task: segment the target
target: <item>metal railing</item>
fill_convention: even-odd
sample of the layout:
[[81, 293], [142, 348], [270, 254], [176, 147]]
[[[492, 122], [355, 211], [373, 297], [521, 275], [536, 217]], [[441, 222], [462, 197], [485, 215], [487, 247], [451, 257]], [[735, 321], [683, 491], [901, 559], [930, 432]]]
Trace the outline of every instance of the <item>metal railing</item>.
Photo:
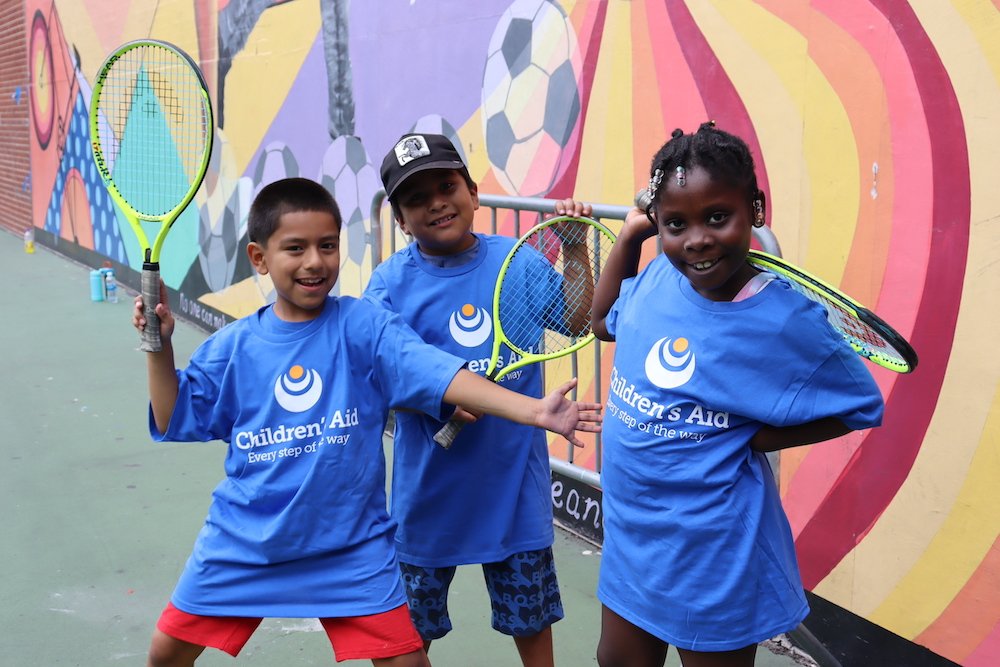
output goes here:
[[[498, 227], [498, 210], [513, 211], [514, 219], [514, 236], [518, 237], [537, 223], [544, 214], [553, 214], [555, 205], [558, 200], [534, 197], [517, 197], [479, 193], [480, 206], [490, 209], [490, 232], [496, 234]], [[595, 470], [590, 470], [574, 464], [574, 447], [567, 442], [566, 458], [549, 457], [552, 470], [598, 489], [601, 489], [600, 475], [602, 448], [601, 433], [595, 433]], [[371, 208], [371, 253], [373, 270], [383, 259], [382, 249], [383, 237], [382, 213], [386, 199], [384, 190], [379, 190], [373, 198]], [[593, 382], [595, 400], [600, 402], [603, 392], [601, 368], [604, 342], [597, 340], [594, 344], [570, 355], [572, 377], [577, 377], [579, 354], [592, 354], [595, 372]], [[600, 220], [623, 221], [632, 207], [600, 204], [592, 204], [593, 217]], [[752, 232], [764, 251], [780, 257], [780, 247], [775, 236], [768, 227], [754, 228]], [[397, 250], [397, 239], [399, 235], [390, 220], [389, 255]], [[521, 223], [524, 214], [537, 218], [529, 223]], [[777, 461], [772, 458], [772, 465], [777, 472]]]

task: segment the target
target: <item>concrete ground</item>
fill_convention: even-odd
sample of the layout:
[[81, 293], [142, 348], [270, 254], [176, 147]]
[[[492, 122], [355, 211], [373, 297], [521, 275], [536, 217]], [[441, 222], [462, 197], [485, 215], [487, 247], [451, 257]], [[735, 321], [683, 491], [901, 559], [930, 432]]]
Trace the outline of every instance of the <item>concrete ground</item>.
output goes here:
[[[154, 622], [168, 598], [206, 513], [210, 493], [222, 474], [223, 447], [220, 443], [155, 445], [147, 438], [145, 366], [129, 321], [131, 297], [125, 289], [118, 304], [90, 302], [88, 270], [40, 247], [33, 256], [23, 252], [21, 239], [0, 230], [0, 269], [4, 290], [0, 329], [0, 425], [0, 564], [0, 663], [3, 667], [142, 665]], [[601, 608], [594, 595], [600, 556], [597, 548], [558, 530], [555, 555], [567, 617], [553, 627], [558, 666], [594, 665]], [[512, 640], [489, 629], [489, 603], [477, 567], [460, 567], [450, 601], [456, 631], [433, 645], [430, 657], [436, 666], [503, 667], [520, 665]], [[330, 646], [315, 620], [267, 619], [236, 661], [217, 651], [207, 650], [198, 665], [332, 665]], [[183, 322], [174, 336], [180, 365], [206, 335]], [[791, 667], [795, 659], [760, 648], [757, 664], [764, 667]], [[673, 650], [667, 664], [679, 665]], [[351, 661], [340, 663], [351, 667], [368, 663]]]

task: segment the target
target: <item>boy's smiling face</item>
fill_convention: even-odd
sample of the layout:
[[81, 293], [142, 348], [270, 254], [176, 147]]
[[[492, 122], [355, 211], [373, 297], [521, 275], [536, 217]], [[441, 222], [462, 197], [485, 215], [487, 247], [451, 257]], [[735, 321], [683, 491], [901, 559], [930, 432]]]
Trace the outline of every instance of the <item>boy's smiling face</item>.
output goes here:
[[422, 251], [430, 255], [454, 255], [471, 247], [475, 241], [471, 232], [475, 213], [479, 206], [478, 189], [474, 184], [470, 187], [460, 171], [452, 169], [429, 169], [414, 173], [399, 186], [393, 195], [401, 215], [397, 220], [402, 231], [413, 236]]
[[312, 211], [295, 211], [282, 214], [277, 228], [264, 245], [252, 241], [248, 247], [248, 254], [251, 262], [260, 275], [270, 274], [276, 293], [275, 312], [283, 321], [298, 322], [312, 320], [321, 313], [327, 296], [338, 278], [340, 263], [340, 229], [334, 216], [328, 212]]

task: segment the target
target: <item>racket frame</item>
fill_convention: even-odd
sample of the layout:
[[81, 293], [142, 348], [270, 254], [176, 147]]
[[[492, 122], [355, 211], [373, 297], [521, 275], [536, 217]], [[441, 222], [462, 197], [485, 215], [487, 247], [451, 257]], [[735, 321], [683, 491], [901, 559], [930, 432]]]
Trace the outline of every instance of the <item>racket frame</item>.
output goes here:
[[[493, 339], [490, 361], [485, 374], [487, 379], [498, 383], [502, 377], [511, 372], [537, 362], [557, 359], [570, 354], [584, 347], [594, 340], [595, 336], [592, 330], [585, 335], [578, 338], [570, 345], [557, 351], [545, 353], [537, 353], [523, 350], [506, 339], [500, 320], [500, 301], [504, 278], [519, 249], [540, 231], [561, 223], [572, 221], [580, 222], [592, 228], [591, 233], [600, 234], [613, 244], [616, 237], [610, 229], [595, 219], [582, 216], [558, 216], [544, 221], [534, 226], [521, 236], [507, 254], [498, 273], [492, 299]], [[434, 435], [434, 441], [447, 450], [466, 423], [457, 420], [451, 420]], [[497, 369], [503, 344], [520, 357], [517, 361]]]
[[[494, 327], [493, 345], [491, 352], [491, 360], [486, 372], [486, 377], [497, 382], [505, 375], [518, 369], [539, 361], [553, 360], [565, 356], [586, 346], [595, 339], [593, 331], [579, 338], [570, 346], [551, 353], [539, 353], [523, 350], [509, 341], [503, 331], [503, 327], [500, 317], [500, 301], [504, 278], [519, 249], [529, 241], [532, 236], [545, 229], [561, 223], [573, 221], [580, 222], [593, 228], [595, 233], [603, 234], [609, 241], [614, 242], [616, 236], [602, 223], [590, 218], [571, 216], [559, 216], [539, 223], [522, 235], [508, 253], [499, 271], [492, 300]], [[501, 345], [506, 345], [511, 350], [521, 356], [516, 362], [505, 366], [497, 372], [496, 366], [499, 362]]]
[[[203, 182], [211, 156], [214, 137], [214, 116], [207, 85], [201, 70], [190, 56], [178, 47], [168, 42], [152, 39], [142, 39], [128, 42], [115, 49], [99, 68], [92, 92], [89, 117], [92, 154], [98, 172], [109, 194], [133, 230], [143, 252], [143, 265], [141, 275], [141, 287], [146, 325], [141, 335], [140, 350], [154, 352], [162, 350], [158, 317], [154, 309], [160, 300], [159, 255], [166, 237], [174, 223], [191, 202]], [[153, 215], [136, 210], [124, 197], [115, 183], [105, 158], [101, 138], [101, 95], [110, 71], [124, 55], [135, 49], [146, 47], [162, 48], [174, 54], [186, 63], [199, 82], [205, 123], [206, 141], [196, 173], [186, 193], [173, 208], [163, 214]], [[160, 223], [161, 227], [151, 245], [141, 222]]]
[[905, 338], [874, 313], [852, 298], [823, 280], [780, 258], [765, 252], [751, 249], [748, 254], [748, 260], [751, 265], [769, 272], [784, 280], [796, 283], [813, 292], [818, 293], [867, 326], [884, 339], [887, 344], [903, 359], [902, 363], [886, 357], [878, 352], [860, 344], [855, 338], [837, 330], [848, 344], [861, 356], [878, 365], [898, 373], [911, 373], [918, 365], [918, 357], [915, 351]]

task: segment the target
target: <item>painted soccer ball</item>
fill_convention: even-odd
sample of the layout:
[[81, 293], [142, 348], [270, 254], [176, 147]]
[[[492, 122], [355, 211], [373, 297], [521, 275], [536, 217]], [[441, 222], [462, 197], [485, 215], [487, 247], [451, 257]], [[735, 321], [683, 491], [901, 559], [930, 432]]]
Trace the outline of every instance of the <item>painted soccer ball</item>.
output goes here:
[[265, 146], [256, 163], [253, 177], [254, 185], [254, 197], [266, 185], [280, 179], [299, 176], [299, 165], [291, 149], [281, 141], [274, 141]]
[[436, 114], [428, 114], [418, 119], [410, 130], [411, 134], [438, 134], [447, 137], [455, 147], [463, 161], [468, 164], [462, 141], [453, 125], [440, 115]]
[[199, 223], [198, 234], [200, 267], [210, 292], [217, 292], [229, 286], [233, 278], [239, 253], [240, 239], [245, 230], [253, 188], [250, 179], [238, 175], [232, 150], [221, 131], [217, 130], [208, 169], [204, 183], [196, 198], [199, 210]]
[[353, 136], [342, 135], [333, 140], [324, 155], [318, 178], [319, 182], [332, 193], [339, 207], [343, 221], [341, 232], [341, 272], [333, 293], [360, 296], [366, 283], [365, 262], [370, 262], [371, 225], [370, 210], [374, 196], [381, 186], [379, 178], [360, 139]]
[[510, 194], [526, 196], [546, 195], [564, 173], [575, 152], [579, 136], [581, 108], [579, 88], [580, 59], [575, 32], [566, 15], [559, 5], [549, 0], [515, 0], [500, 18], [489, 44], [482, 91], [482, 111], [488, 157], [499, 182]]
[[[265, 146], [259, 157], [255, 166], [253, 180], [254, 188], [254, 198], [265, 185], [284, 178], [299, 176], [299, 165], [291, 149], [281, 141], [274, 141]], [[252, 275], [260, 291], [265, 303], [273, 303], [277, 298], [269, 275], [261, 275], [254, 271]]]

